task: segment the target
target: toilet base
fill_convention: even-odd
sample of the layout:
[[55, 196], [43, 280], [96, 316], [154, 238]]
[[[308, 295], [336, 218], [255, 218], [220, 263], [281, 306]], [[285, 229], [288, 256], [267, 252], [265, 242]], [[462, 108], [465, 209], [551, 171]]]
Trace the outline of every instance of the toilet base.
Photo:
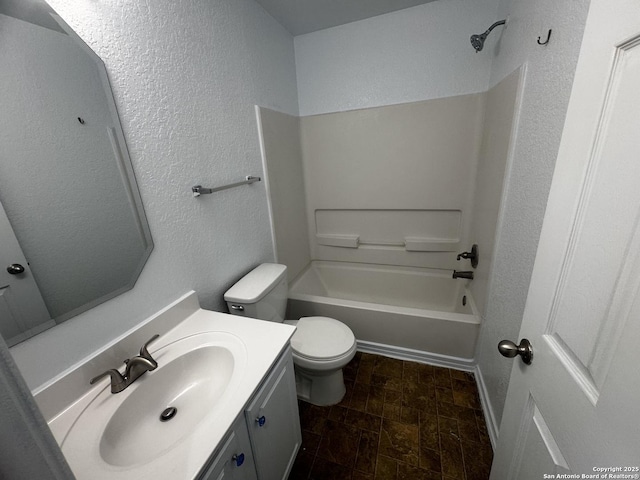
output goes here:
[[311, 372], [294, 364], [295, 377], [296, 381], [296, 389], [298, 398], [312, 404], [319, 406], [328, 406], [338, 404], [343, 398], [346, 392], [346, 388], [344, 382], [342, 369], [335, 370], [330, 372]]

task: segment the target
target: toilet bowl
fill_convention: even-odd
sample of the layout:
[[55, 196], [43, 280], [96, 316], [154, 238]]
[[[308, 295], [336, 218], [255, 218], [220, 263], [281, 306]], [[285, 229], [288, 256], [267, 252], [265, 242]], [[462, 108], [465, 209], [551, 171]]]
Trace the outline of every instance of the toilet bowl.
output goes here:
[[284, 320], [287, 299], [286, 266], [277, 264], [261, 264], [242, 278], [227, 291], [224, 297], [230, 312], [235, 315], [289, 324], [296, 326], [296, 331], [291, 339], [291, 343], [296, 379], [297, 394], [299, 398], [316, 405], [325, 406], [340, 403], [346, 391], [342, 369], [355, 355], [357, 347], [355, 337], [349, 327], [335, 319], [327, 317], [303, 317], [298, 320]]
[[304, 317], [299, 320], [288, 320], [284, 323], [295, 325], [297, 329], [291, 340], [296, 377], [296, 385], [298, 397], [311, 403], [322, 406], [332, 405], [340, 402], [346, 393], [342, 370], [354, 357], [356, 352], [356, 342], [352, 331], [344, 324], [334, 319], [326, 317]]

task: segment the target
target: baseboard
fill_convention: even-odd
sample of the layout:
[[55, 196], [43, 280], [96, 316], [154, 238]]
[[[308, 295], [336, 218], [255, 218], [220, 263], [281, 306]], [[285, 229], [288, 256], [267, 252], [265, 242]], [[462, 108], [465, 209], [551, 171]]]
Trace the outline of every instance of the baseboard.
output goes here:
[[479, 393], [483, 412], [492, 447], [494, 450], [496, 449], [499, 430], [499, 426], [491, 404], [486, 385], [479, 365], [475, 365], [474, 372]]
[[358, 340], [357, 343], [357, 350], [366, 353], [377, 354], [393, 358], [438, 366], [471, 372], [475, 372], [475, 363], [474, 359], [468, 359], [443, 355], [400, 347]]

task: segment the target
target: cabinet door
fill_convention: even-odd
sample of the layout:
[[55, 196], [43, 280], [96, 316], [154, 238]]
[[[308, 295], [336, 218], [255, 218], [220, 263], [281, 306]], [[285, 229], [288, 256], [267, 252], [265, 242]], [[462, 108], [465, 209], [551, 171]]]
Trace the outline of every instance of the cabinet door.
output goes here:
[[290, 348], [283, 355], [245, 413], [259, 480], [273, 480], [286, 479], [291, 469], [301, 443], [301, 435], [292, 358]]
[[233, 429], [219, 452], [214, 458], [210, 466], [199, 480], [257, 480], [255, 466], [250, 443], [244, 418], [240, 417], [235, 423]]

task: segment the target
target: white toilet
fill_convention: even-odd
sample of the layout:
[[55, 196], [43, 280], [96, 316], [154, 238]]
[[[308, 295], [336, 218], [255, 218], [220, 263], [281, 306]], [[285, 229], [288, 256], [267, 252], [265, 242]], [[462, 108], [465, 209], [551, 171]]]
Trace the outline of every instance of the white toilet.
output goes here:
[[269, 321], [282, 322], [296, 326], [297, 330], [291, 339], [298, 397], [313, 404], [323, 406], [336, 404], [341, 401], [346, 391], [342, 373], [342, 369], [356, 354], [356, 340], [350, 328], [337, 320], [326, 317], [304, 317], [299, 320], [283, 320], [286, 311], [288, 288], [286, 278], [286, 266], [266, 263], [259, 266], [243, 277], [225, 293], [224, 298], [232, 314]]

